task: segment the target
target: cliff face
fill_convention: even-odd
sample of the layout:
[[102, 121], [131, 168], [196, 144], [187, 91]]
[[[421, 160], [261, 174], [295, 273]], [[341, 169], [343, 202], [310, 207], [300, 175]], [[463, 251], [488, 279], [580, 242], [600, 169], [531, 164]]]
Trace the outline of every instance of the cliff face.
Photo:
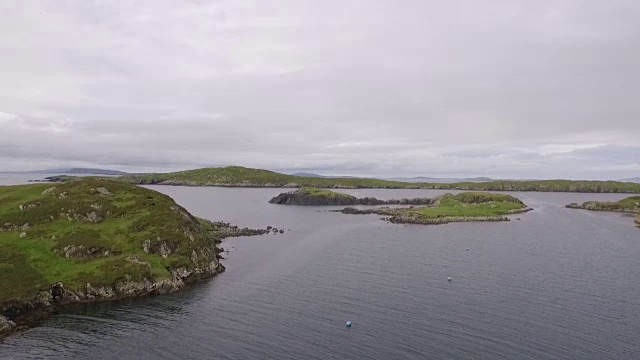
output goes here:
[[372, 197], [358, 198], [354, 196], [340, 193], [324, 189], [319, 189], [304, 188], [293, 191], [279, 194], [270, 200], [270, 203], [286, 205], [299, 205], [328, 206], [333, 205], [337, 206], [360, 205], [432, 205], [435, 199], [424, 198], [389, 200], [380, 200]]
[[0, 270], [0, 334], [6, 334], [29, 324], [29, 318], [35, 313], [45, 313], [59, 305], [83, 302], [102, 301], [151, 294], [162, 294], [176, 291], [193, 282], [210, 277], [225, 270], [219, 262], [219, 250], [216, 246], [221, 237], [206, 229], [201, 222], [167, 196], [154, 191], [117, 181], [86, 178], [53, 185], [35, 185], [0, 187]]

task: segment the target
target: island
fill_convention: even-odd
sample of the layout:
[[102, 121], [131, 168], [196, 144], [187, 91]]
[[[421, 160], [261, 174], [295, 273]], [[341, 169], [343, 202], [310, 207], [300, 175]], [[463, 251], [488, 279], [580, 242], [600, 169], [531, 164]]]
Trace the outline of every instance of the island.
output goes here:
[[640, 196], [633, 196], [614, 202], [608, 202], [588, 201], [581, 204], [573, 203], [566, 205], [566, 208], [577, 209], [581, 209], [593, 211], [607, 211], [628, 213], [632, 214], [636, 214], [634, 221], [637, 226], [640, 227]]
[[434, 225], [456, 222], [483, 221], [511, 221], [507, 215], [522, 213], [533, 210], [520, 200], [510, 195], [475, 192], [464, 192], [455, 195], [448, 193], [433, 199], [432, 205], [420, 207], [385, 207], [364, 209], [346, 208], [338, 211], [344, 214], [372, 214], [383, 215], [382, 219], [392, 223]]
[[428, 205], [433, 203], [434, 199], [423, 198], [392, 200], [382, 200], [372, 197], [358, 198], [354, 196], [325, 189], [311, 188], [301, 188], [296, 190], [280, 194], [272, 198], [268, 203], [287, 205], [311, 205], [316, 206], [335, 205], [389, 205], [393, 204], [412, 205]]
[[120, 176], [120, 180], [136, 184], [158, 185], [203, 186], [236, 187], [274, 187], [297, 188], [303, 187], [324, 188], [342, 188], [346, 189], [367, 188], [396, 189], [435, 189], [477, 191], [526, 191], [559, 192], [614, 193], [640, 193], [640, 183], [612, 181], [552, 180], [498, 180], [482, 182], [457, 182], [453, 183], [411, 182], [351, 177], [335, 177], [299, 176], [284, 174], [266, 170], [249, 168], [237, 166], [229, 166], [216, 168], [206, 168], [176, 172]]
[[62, 183], [7, 186], [0, 186], [0, 324], [0, 336], [31, 326], [35, 317], [43, 317], [57, 307], [75, 303], [112, 300], [130, 297], [174, 292], [192, 283], [214, 276], [225, 270], [219, 261], [222, 249], [217, 246], [224, 237], [266, 234], [273, 229], [241, 229], [226, 223], [209, 221], [195, 217], [164, 194], [120, 181], [95, 178], [79, 178]]

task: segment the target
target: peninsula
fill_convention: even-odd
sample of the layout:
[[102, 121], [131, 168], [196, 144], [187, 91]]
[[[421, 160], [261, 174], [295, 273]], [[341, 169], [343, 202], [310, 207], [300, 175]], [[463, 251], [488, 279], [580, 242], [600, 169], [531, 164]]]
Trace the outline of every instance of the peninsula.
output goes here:
[[394, 223], [434, 225], [455, 222], [482, 221], [507, 221], [511, 220], [506, 215], [521, 213], [533, 210], [520, 200], [510, 195], [470, 192], [453, 195], [448, 193], [433, 199], [432, 205], [421, 207], [398, 207], [392, 208], [386, 207], [367, 209], [346, 208], [339, 211], [345, 214], [375, 214], [385, 216], [381, 219]]
[[118, 299], [128, 297], [175, 292], [193, 282], [210, 277], [224, 270], [219, 261], [221, 249], [217, 247], [223, 237], [262, 234], [269, 230], [238, 229], [225, 223], [216, 223], [196, 218], [166, 195], [120, 181], [94, 178], [80, 178], [62, 183], [7, 186], [0, 186], [0, 308], [0, 337], [30, 325], [33, 317], [45, 316], [52, 309], [67, 304]]
[[595, 211], [609, 211], [636, 214], [634, 221], [640, 228], [640, 196], [631, 196], [616, 202], [608, 202], [588, 201], [581, 204], [573, 203], [566, 205], [567, 208], [588, 210]]
[[207, 168], [169, 173], [161, 173], [138, 175], [130, 175], [119, 177], [120, 180], [136, 184], [146, 184], [194, 186], [256, 187], [282, 187], [295, 188], [304, 187], [327, 188], [380, 188], [433, 189], [487, 191], [529, 191], [552, 192], [620, 193], [640, 193], [640, 183], [609, 181], [540, 180], [523, 181], [511, 180], [500, 180], [480, 182], [435, 183], [427, 182], [410, 182], [351, 177], [337, 178], [331, 178], [310, 176], [298, 176], [283, 174], [266, 170], [248, 168], [236, 166], [217, 168]]

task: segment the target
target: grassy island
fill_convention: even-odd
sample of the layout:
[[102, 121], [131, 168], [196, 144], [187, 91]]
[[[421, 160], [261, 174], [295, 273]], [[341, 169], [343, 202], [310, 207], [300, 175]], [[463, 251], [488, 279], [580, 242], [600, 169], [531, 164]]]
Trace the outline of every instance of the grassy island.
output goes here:
[[348, 214], [376, 214], [385, 216], [385, 220], [395, 223], [430, 224], [443, 224], [453, 222], [480, 221], [510, 221], [506, 215], [525, 212], [532, 209], [518, 199], [509, 195], [474, 192], [466, 192], [455, 195], [446, 194], [434, 199], [433, 205], [421, 207], [395, 208], [381, 208], [360, 210], [351, 208], [342, 209], [341, 212]]
[[591, 210], [592, 211], [608, 211], [638, 214], [633, 221], [640, 226], [640, 196], [631, 196], [616, 202], [608, 202], [588, 201], [581, 204], [573, 203], [566, 205], [567, 208]]
[[137, 184], [151, 184], [197, 186], [263, 187], [286, 187], [295, 188], [304, 187], [327, 188], [397, 188], [420, 189], [448, 189], [478, 191], [522, 191], [565, 192], [616, 193], [640, 193], [640, 183], [608, 181], [537, 180], [531, 181], [500, 180], [486, 182], [432, 183], [391, 181], [366, 178], [333, 178], [311, 177], [288, 175], [270, 171], [236, 166], [217, 168], [207, 168], [176, 172], [139, 175], [120, 176], [121, 180]]
[[134, 296], [175, 291], [194, 281], [214, 275], [224, 269], [219, 262], [218, 250], [215, 245], [220, 240], [197, 219], [166, 195], [120, 181], [91, 178], [53, 184], [41, 184], [0, 187], [0, 335], [8, 333], [25, 324], [21, 322], [32, 313], [64, 304], [115, 299]]

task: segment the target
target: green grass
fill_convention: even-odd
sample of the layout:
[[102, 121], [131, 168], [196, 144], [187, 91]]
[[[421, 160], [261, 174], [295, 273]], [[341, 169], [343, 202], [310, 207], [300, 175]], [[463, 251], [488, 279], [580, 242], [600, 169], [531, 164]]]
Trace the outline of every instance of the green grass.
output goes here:
[[298, 190], [303, 194], [314, 197], [323, 197], [329, 199], [343, 198], [347, 199], [354, 198], [352, 195], [344, 194], [329, 190], [325, 189], [305, 187]]
[[[95, 178], [84, 178], [63, 183], [10, 186], [0, 187], [0, 251], [0, 309], [8, 304], [32, 300], [39, 290], [47, 288], [57, 282], [62, 282], [69, 290], [81, 290], [88, 282], [94, 286], [111, 285], [125, 279], [137, 280], [169, 278], [172, 266], [203, 266], [215, 257], [212, 237], [196, 218], [192, 216], [166, 195], [119, 181]], [[165, 258], [153, 252], [145, 253], [142, 244], [148, 238], [154, 243], [164, 242], [171, 245], [175, 252]], [[64, 257], [64, 248], [71, 245], [99, 249], [101, 257]], [[150, 267], [126, 261], [131, 254], [149, 263]], [[199, 264], [191, 263], [191, 255], [194, 250], [205, 255]], [[97, 222], [90, 221], [86, 216], [93, 212], [99, 217]], [[108, 195], [102, 196], [98, 189], [108, 189]], [[27, 230], [15, 229], [29, 223]], [[24, 232], [26, 237], [19, 236]]]
[[640, 184], [628, 182], [604, 181], [543, 180], [525, 181], [500, 180], [496, 181], [476, 183], [471, 182], [449, 183], [415, 183], [364, 178], [333, 178], [301, 177], [264, 170], [233, 166], [217, 168], [207, 168], [169, 173], [124, 176], [119, 179], [129, 182], [139, 184], [167, 184], [201, 186], [237, 186], [260, 187], [304, 187], [327, 188], [412, 188], [469, 190], [488, 191], [520, 191], [614, 193], [640, 193]]
[[467, 192], [455, 195], [449, 194], [442, 196], [439, 203], [433, 207], [423, 207], [416, 210], [410, 209], [406, 211], [416, 211], [423, 216], [429, 218], [447, 217], [451, 216], [456, 217], [474, 217], [499, 216], [508, 214], [512, 211], [526, 208], [526, 205], [521, 201], [513, 196], [496, 194]]
[[585, 202], [581, 205], [574, 203], [567, 205], [567, 207], [572, 208], [580, 208], [589, 210], [608, 211], [631, 212], [636, 212], [640, 213], [640, 196], [633, 196], [614, 202], [607, 202], [589, 201]]

